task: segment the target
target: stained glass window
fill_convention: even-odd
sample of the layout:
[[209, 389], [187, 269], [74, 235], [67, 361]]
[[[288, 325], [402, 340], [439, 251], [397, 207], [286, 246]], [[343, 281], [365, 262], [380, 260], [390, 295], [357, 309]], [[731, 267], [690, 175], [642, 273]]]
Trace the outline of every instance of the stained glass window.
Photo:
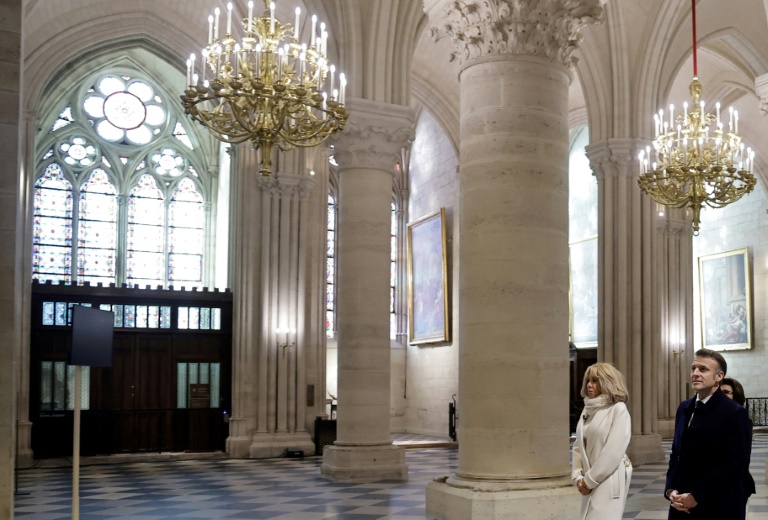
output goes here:
[[189, 388], [190, 385], [208, 385], [208, 404], [210, 408], [220, 408], [220, 372], [221, 370], [220, 363], [177, 363], [177, 408], [183, 409], [193, 407], [199, 407], [200, 405], [196, 403], [194, 405], [189, 401], [194, 398]]
[[72, 184], [67, 179], [60, 165], [52, 162], [45, 170], [44, 174], [36, 181], [34, 195], [33, 246], [33, 276], [42, 281], [48, 280], [69, 282], [71, 280], [73, 196]]
[[202, 284], [202, 272], [205, 214], [202, 195], [198, 191], [195, 184], [190, 178], [186, 178], [181, 181], [171, 197], [169, 208], [168, 243], [168, 277], [169, 283], [175, 286], [196, 287], [200, 288]]
[[163, 195], [153, 177], [145, 173], [131, 191], [128, 204], [127, 269], [127, 281], [129, 285], [137, 284], [141, 287], [163, 285], [164, 281], [165, 204]]
[[327, 229], [326, 252], [326, 337], [333, 337], [335, 329], [335, 289], [336, 285], [335, 278], [336, 266], [335, 262], [336, 244], [336, 232], [337, 208], [335, 200], [333, 196], [329, 195], [327, 201]]
[[[126, 74], [110, 73], [71, 88], [64, 106], [48, 116], [49, 131], [39, 144], [40, 154], [34, 197], [33, 278], [42, 281], [138, 285], [142, 288], [170, 285], [202, 288], [205, 283], [206, 230], [211, 221], [204, 208], [210, 181], [207, 177], [207, 160], [193, 147], [178, 107], [167, 105], [159, 89], [146, 79]], [[163, 314], [159, 313], [156, 320], [163, 324]], [[147, 321], [154, 319], [148, 311]]]
[[71, 112], [71, 105], [67, 105], [67, 107], [65, 108], [54, 122], [51, 128], [50, 132], [54, 132], [64, 127], [69, 125], [74, 122], [74, 119]]
[[[67, 365], [64, 361], [41, 361], [41, 369], [40, 408], [42, 412], [54, 412], [74, 409], [75, 401], [75, 367]], [[80, 409], [85, 410], [89, 409], [90, 401], [90, 367], [85, 366], [81, 368]]]
[[98, 281], [106, 285], [115, 281], [115, 269], [117, 238], [117, 222], [118, 210], [117, 191], [102, 168], [96, 168], [91, 174], [88, 181], [82, 187], [80, 192], [78, 234], [77, 279], [79, 283], [88, 281], [95, 285]]
[[391, 202], [391, 216], [390, 259], [390, 339], [395, 341], [397, 333], [396, 303], [395, 301], [397, 282], [397, 261], [398, 249], [397, 238], [398, 222], [397, 209], [395, 204]]

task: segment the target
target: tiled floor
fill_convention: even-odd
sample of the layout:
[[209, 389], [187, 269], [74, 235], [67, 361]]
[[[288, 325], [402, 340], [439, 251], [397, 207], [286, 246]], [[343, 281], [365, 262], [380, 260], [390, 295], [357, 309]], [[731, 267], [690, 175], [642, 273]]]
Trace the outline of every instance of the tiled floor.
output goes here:
[[[454, 472], [457, 464], [456, 449], [409, 449], [406, 454], [410, 480], [406, 483], [384, 482], [365, 484], [339, 484], [319, 477], [320, 458], [251, 460], [233, 459], [185, 460], [170, 462], [145, 462], [84, 466], [81, 470], [81, 519], [204, 519], [361, 520], [389, 519], [424, 520], [424, 487], [431, 479]], [[16, 517], [43, 520], [70, 518], [71, 496], [71, 470], [67, 468], [38, 468], [20, 471], [18, 475], [19, 490], [25, 494], [16, 497]], [[643, 519], [666, 519], [667, 503], [661, 495], [666, 465], [660, 464], [636, 467], [624, 518]], [[768, 488], [765, 484], [765, 460], [768, 453], [768, 435], [762, 434], [755, 437], [751, 470], [758, 484], [758, 493], [750, 501], [750, 520], [768, 520]]]

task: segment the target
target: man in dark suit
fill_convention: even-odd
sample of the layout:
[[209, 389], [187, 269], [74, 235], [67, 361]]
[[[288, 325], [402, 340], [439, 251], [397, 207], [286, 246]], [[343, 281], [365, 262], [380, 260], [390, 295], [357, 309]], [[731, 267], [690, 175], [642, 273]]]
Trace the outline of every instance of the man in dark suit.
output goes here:
[[668, 519], [691, 519], [744, 520], [746, 516], [746, 502], [749, 495], [747, 478], [751, 452], [752, 426], [745, 408], [723, 394], [718, 387], [727, 370], [727, 363], [719, 352], [701, 348], [696, 354], [691, 370], [691, 380], [696, 396], [681, 403], [676, 412], [674, 437], [665, 488], [665, 496], [671, 503]]

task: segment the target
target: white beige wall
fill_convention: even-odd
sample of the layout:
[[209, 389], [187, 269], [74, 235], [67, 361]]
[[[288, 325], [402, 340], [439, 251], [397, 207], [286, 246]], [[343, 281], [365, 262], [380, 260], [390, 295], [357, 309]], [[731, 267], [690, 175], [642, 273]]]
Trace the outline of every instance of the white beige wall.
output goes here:
[[448, 405], [452, 395], [458, 393], [458, 344], [457, 339], [458, 294], [457, 290], [458, 268], [456, 264], [458, 240], [458, 177], [457, 172], [458, 160], [456, 152], [443, 129], [427, 110], [422, 110], [418, 119], [416, 129], [416, 138], [412, 146], [410, 170], [410, 193], [409, 218], [411, 222], [442, 208], [446, 208], [447, 228], [448, 276], [450, 304], [451, 341], [445, 344], [408, 346], [406, 351], [398, 351], [397, 360], [402, 356], [402, 361], [393, 365], [393, 380], [396, 372], [405, 373], [406, 381], [404, 424], [404, 431], [447, 437], [448, 431]]
[[759, 182], [754, 191], [736, 203], [721, 209], [711, 209], [702, 212], [701, 234], [693, 239], [694, 299], [694, 350], [701, 347], [699, 293], [698, 256], [749, 247], [752, 285], [753, 345], [752, 350], [730, 351], [724, 352], [728, 367], [728, 376], [734, 377], [743, 384], [747, 397], [768, 397], [768, 304], [768, 198], [765, 188]]

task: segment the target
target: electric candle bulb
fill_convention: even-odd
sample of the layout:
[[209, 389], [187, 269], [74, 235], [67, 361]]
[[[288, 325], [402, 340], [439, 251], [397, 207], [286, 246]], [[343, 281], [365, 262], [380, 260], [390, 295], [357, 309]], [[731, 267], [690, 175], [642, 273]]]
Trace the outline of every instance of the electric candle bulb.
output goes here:
[[186, 62], [187, 67], [186, 80], [188, 85], [192, 84], [191, 83], [191, 66], [192, 62], [189, 58]]
[[274, 14], [275, 8], [275, 3], [271, 1], [269, 5], [270, 9], [270, 34], [274, 33], [275, 27], [275, 18]]
[[233, 6], [231, 2], [230, 1], [227, 5], [228, 14], [227, 17], [227, 28], [226, 32], [227, 36], [232, 34], [231, 30], [232, 12]]
[[313, 42], [315, 39], [316, 29], [317, 17], [316, 15], [312, 15], [311, 19], [312, 23], [311, 28], [311, 35], [310, 42]]
[[220, 10], [217, 6], [214, 11], [215, 15], [214, 28], [214, 39], [218, 39], [219, 29], [219, 20]]
[[208, 38], [208, 42], [209, 46], [212, 43], [213, 39], [213, 26], [214, 20], [213, 15], [209, 15], [208, 17], [209, 27]]
[[248, 32], [251, 33], [252, 31], [253, 8], [253, 1], [251, 0], [248, 3]]
[[299, 37], [300, 19], [301, 9], [300, 7], [296, 7], [295, 12], [295, 19], [294, 36], [297, 41], [298, 41]]

